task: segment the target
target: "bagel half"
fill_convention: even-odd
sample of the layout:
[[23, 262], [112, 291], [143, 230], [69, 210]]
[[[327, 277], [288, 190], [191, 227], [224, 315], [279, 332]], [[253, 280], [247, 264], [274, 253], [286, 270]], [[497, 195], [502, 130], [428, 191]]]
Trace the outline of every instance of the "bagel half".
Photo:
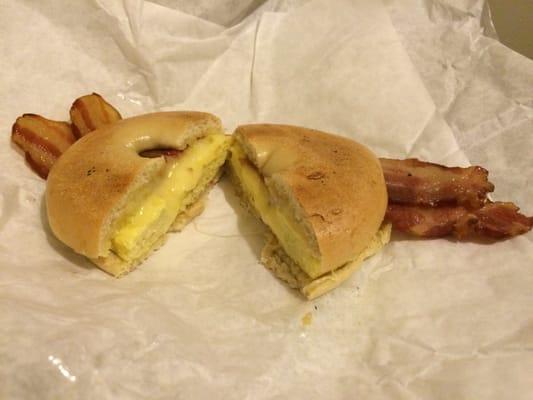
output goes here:
[[360, 144], [348, 139], [318, 131], [294, 126], [258, 124], [238, 127], [235, 132], [235, 140], [231, 148], [228, 163], [230, 174], [246, 207], [260, 218], [270, 229], [267, 242], [262, 252], [261, 261], [278, 277], [310, 299], [317, 297], [336, 287], [350, 276], [364, 259], [376, 253], [390, 239], [390, 225], [382, 225], [387, 205], [387, 193], [382, 170], [378, 160], [372, 152]]
[[[232, 138], [224, 134], [219, 118], [209, 114], [197, 112], [162, 112], [125, 119], [98, 129], [83, 137], [69, 148], [59, 159], [53, 167], [47, 180], [46, 201], [49, 224], [56, 237], [75, 251], [87, 257], [106, 272], [118, 277], [128, 272], [140, 263], [154, 250], [162, 244], [168, 230], [180, 230], [188, 221], [202, 211], [205, 194], [219, 176]], [[173, 156], [143, 157], [141, 153], [149, 149], [176, 149]]]

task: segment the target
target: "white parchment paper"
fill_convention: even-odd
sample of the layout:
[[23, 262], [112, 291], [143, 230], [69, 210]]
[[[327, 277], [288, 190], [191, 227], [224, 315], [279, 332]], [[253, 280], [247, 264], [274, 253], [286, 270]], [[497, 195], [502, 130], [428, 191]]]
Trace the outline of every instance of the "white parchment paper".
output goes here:
[[277, 399], [294, 398], [317, 399], [530, 399], [533, 395], [533, 234], [490, 245], [441, 240], [409, 240], [397, 237], [338, 290], [307, 303], [280, 283], [257, 262], [262, 243], [261, 226], [241, 210], [230, 185], [224, 180], [211, 192], [207, 210], [180, 234], [171, 235], [166, 245], [135, 272], [119, 280], [111, 278], [58, 242], [48, 229], [43, 204], [44, 181], [31, 172], [10, 142], [10, 128], [16, 117], [28, 111], [56, 119], [67, 119], [69, 106], [76, 97], [96, 90], [127, 116], [155, 110], [197, 109], [217, 113], [229, 131], [246, 122], [292, 123], [335, 132], [367, 144], [380, 156], [413, 156], [453, 164], [480, 163], [490, 170], [496, 199], [516, 201], [526, 214], [533, 214], [533, 62], [504, 47], [495, 39], [484, 0], [353, 0], [181, 1], [93, 0], [71, 2], [51, 0], [3, 0], [0, 9], [0, 231], [0, 399]]

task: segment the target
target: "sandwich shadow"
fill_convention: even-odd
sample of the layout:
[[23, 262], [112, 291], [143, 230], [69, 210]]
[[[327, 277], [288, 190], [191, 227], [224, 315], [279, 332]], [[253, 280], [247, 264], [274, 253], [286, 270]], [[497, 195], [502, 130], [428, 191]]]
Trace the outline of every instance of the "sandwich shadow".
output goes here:
[[88, 259], [81, 255], [76, 253], [71, 249], [56, 238], [51, 230], [50, 226], [49, 226], [46, 208], [46, 199], [44, 195], [43, 195], [40, 208], [40, 213], [41, 223], [44, 231], [45, 231], [47, 240], [51, 247], [65, 259], [78, 267], [85, 269], [90, 269], [95, 268], [91, 262]]
[[246, 242], [253, 252], [255, 257], [259, 260], [261, 255], [261, 251], [264, 243], [265, 226], [246, 210], [236, 192], [235, 188], [226, 174], [224, 174], [217, 184], [222, 191], [225, 199], [237, 216], [237, 228], [241, 236], [246, 239]]

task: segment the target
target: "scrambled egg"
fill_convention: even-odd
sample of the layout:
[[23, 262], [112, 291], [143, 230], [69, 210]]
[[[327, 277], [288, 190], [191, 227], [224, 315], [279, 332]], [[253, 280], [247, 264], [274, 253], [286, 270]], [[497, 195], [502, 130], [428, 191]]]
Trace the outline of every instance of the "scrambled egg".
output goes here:
[[287, 254], [311, 277], [315, 277], [320, 265], [320, 260], [314, 256], [313, 251], [308, 244], [302, 228], [298, 226], [291, 214], [290, 210], [281, 208], [280, 206], [269, 200], [270, 196], [269, 191], [257, 169], [248, 161], [244, 152], [239, 144], [235, 143], [230, 150], [229, 165], [233, 173], [239, 181], [242, 189], [247, 200], [260, 216], [262, 220], [272, 231]]
[[211, 134], [198, 140], [188, 147], [176, 161], [168, 167], [166, 176], [154, 185], [146, 196], [137, 204], [133, 205], [122, 219], [118, 222], [116, 231], [111, 240], [111, 250], [125, 261], [131, 261], [138, 260], [146, 255], [163, 235], [169, 230], [177, 215], [184, 211], [187, 207], [196, 201], [199, 196], [217, 175], [219, 169], [224, 162], [231, 139], [223, 134]]

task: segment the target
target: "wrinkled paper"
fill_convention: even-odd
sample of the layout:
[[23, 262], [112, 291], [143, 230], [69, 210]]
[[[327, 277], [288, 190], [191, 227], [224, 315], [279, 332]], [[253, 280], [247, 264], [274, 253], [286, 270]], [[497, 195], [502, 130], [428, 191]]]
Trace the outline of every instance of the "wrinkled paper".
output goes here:
[[163, 248], [130, 275], [116, 281], [56, 240], [47, 225], [43, 202], [45, 183], [31, 171], [10, 141], [10, 128], [17, 116], [30, 111], [54, 119], [68, 119], [68, 109], [75, 98], [94, 91], [100, 93], [126, 116], [157, 110], [199, 109], [219, 115], [229, 133], [239, 124], [254, 122], [292, 123], [333, 132], [362, 141], [381, 156], [413, 156], [453, 165], [481, 164], [490, 170], [497, 200], [514, 200], [526, 213], [533, 214], [533, 135], [533, 62], [497, 42], [484, 0], [347, 0], [141, 1], [131, 0], [57, 1], [5, 0], [0, 11], [0, 132], [0, 164], [0, 399], [276, 399], [295, 398], [318, 399], [530, 399], [533, 395], [533, 234], [494, 244], [459, 243], [451, 239], [415, 240], [397, 237], [338, 290], [309, 303], [279, 282], [258, 262], [263, 228], [241, 209], [230, 184], [224, 179], [211, 193], [206, 211], [180, 234], [172, 234]]

